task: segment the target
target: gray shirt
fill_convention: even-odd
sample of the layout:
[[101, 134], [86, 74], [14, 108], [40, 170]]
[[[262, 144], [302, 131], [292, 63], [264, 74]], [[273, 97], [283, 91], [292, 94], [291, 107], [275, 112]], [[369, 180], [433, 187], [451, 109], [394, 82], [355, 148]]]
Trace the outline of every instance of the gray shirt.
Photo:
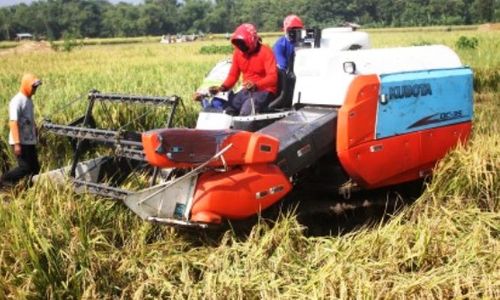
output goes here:
[[[35, 123], [34, 116], [34, 108], [32, 100], [20, 92], [11, 99], [9, 106], [9, 117], [10, 121], [17, 121], [19, 126], [20, 143], [24, 145], [34, 145], [37, 143]], [[9, 137], [9, 144], [13, 145], [14, 141], [12, 136], [12, 132], [10, 132]]]

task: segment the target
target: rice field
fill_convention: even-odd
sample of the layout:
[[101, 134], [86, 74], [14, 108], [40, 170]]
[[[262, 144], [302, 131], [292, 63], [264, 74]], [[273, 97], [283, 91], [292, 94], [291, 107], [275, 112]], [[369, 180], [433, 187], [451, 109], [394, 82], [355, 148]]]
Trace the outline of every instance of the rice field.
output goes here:
[[[284, 213], [275, 220], [259, 220], [244, 234], [234, 230], [214, 233], [185, 231], [144, 222], [119, 203], [88, 195], [74, 194], [69, 187], [57, 187], [42, 181], [26, 191], [20, 186], [0, 195], [0, 299], [50, 298], [65, 299], [149, 299], [154, 298], [203, 299], [306, 299], [443, 298], [500, 299], [500, 91], [500, 31], [391, 31], [377, 30], [370, 33], [374, 47], [386, 47], [441, 43], [454, 48], [464, 63], [471, 66], [475, 74], [475, 109], [474, 132], [468, 145], [457, 148], [438, 164], [435, 174], [417, 201], [385, 221], [342, 234], [310, 236], [293, 212]], [[65, 124], [81, 115], [85, 106], [85, 95], [92, 87], [101, 91], [151, 95], [178, 95], [184, 99], [184, 107], [174, 124], [178, 126], [193, 126], [199, 107], [189, 99], [211, 67], [226, 55], [199, 53], [202, 46], [226, 45], [227, 41], [208, 40], [199, 42], [170, 45], [149, 42], [109, 45], [88, 45], [69, 52], [40, 51], [0, 54], [0, 152], [12, 156], [6, 145], [8, 130], [7, 103], [17, 91], [22, 73], [29, 71], [41, 77], [44, 83], [35, 97], [36, 112], [39, 122], [45, 117]], [[57, 137], [41, 134], [40, 158], [44, 171], [68, 160], [69, 147]], [[476, 49], [463, 49], [456, 45], [461, 36], [478, 38]], [[276, 37], [268, 36], [263, 40], [271, 45]], [[82, 99], [72, 106], [65, 107], [72, 99]], [[0, 169], [8, 162], [1, 160]]]

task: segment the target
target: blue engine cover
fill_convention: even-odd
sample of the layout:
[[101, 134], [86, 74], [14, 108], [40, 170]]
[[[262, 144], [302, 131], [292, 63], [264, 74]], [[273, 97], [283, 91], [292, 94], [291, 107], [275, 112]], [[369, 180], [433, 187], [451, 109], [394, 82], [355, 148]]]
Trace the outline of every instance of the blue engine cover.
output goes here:
[[397, 135], [464, 122], [471, 120], [473, 115], [473, 80], [472, 71], [468, 68], [433, 70], [380, 75], [381, 85], [379, 99], [377, 106], [376, 133], [376, 140]]

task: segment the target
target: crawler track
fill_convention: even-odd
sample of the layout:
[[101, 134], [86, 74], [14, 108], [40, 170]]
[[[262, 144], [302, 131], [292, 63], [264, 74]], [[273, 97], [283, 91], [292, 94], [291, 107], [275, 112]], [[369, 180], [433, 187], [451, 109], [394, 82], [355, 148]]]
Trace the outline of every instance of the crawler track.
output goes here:
[[386, 221], [404, 207], [414, 202], [421, 195], [423, 188], [423, 181], [418, 181], [391, 187], [367, 191], [354, 191], [349, 195], [344, 194], [327, 189], [329, 188], [321, 189], [305, 184], [299, 186], [289, 198], [285, 200], [282, 207], [286, 209], [296, 207], [297, 218], [300, 223], [307, 227], [307, 233], [310, 235], [334, 235], [347, 233], [362, 227], [380, 223]]

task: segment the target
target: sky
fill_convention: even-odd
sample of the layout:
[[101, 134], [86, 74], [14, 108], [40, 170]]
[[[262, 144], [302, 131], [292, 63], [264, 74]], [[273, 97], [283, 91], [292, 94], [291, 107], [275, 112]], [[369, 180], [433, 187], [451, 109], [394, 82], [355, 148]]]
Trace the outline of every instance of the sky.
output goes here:
[[[23, 3], [29, 4], [32, 2], [37, 1], [35, 0], [0, 0], [0, 7], [3, 6], [9, 6], [18, 4]], [[114, 3], [125, 2], [134, 4], [143, 3], [143, 0], [108, 0], [108, 2]]]

